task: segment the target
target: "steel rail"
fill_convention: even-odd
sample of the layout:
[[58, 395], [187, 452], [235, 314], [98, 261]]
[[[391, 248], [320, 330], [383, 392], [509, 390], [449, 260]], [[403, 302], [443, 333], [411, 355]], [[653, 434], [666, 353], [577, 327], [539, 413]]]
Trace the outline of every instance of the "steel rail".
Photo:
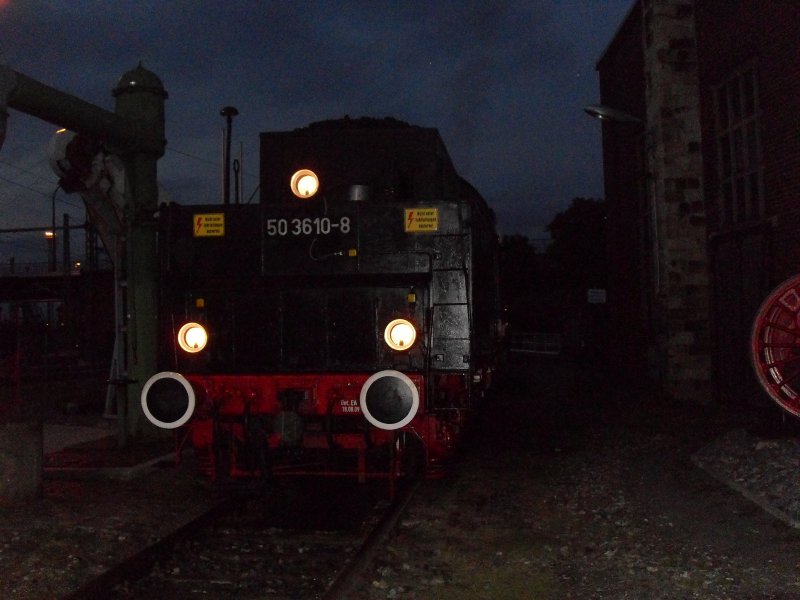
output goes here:
[[390, 507], [376, 525], [370, 532], [356, 554], [338, 574], [320, 600], [348, 600], [349, 596], [355, 591], [357, 584], [362, 583], [362, 576], [371, 563], [376, 551], [389, 535], [405, 512], [421, 482], [421, 478], [417, 478], [394, 500]]
[[134, 581], [142, 578], [148, 574], [159, 559], [169, 555], [172, 549], [177, 543], [194, 535], [195, 531], [212, 523], [229, 512], [236, 503], [235, 499], [224, 499], [196, 517], [154, 543], [142, 549], [123, 561], [86, 583], [79, 589], [61, 598], [60, 600], [106, 600], [111, 596], [115, 587], [127, 581]]

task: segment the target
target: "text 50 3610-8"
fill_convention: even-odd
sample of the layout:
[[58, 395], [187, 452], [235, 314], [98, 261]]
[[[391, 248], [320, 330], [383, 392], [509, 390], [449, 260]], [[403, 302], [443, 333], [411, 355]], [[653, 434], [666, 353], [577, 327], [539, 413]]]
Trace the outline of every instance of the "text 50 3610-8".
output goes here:
[[326, 235], [338, 232], [345, 234], [349, 233], [351, 228], [351, 222], [349, 217], [344, 216], [337, 219], [332, 219], [328, 217], [304, 218], [294, 218], [290, 219], [282, 218], [270, 218], [266, 220], [266, 234], [269, 236], [283, 236]]

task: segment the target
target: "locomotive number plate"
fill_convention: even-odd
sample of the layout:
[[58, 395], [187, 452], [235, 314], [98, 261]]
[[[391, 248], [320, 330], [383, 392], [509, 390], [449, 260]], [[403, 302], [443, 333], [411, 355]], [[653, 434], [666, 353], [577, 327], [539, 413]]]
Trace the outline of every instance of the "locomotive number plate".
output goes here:
[[347, 215], [336, 218], [323, 217], [305, 218], [270, 218], [266, 220], [266, 234], [271, 237], [295, 236], [326, 235], [338, 233], [347, 234], [351, 231], [351, 219]]

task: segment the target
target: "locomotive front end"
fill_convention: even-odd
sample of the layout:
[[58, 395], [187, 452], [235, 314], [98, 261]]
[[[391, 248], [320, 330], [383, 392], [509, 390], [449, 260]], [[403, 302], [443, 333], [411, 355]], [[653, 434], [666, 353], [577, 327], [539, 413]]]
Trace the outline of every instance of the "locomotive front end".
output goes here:
[[[212, 479], [265, 478], [281, 475], [317, 475], [391, 479], [419, 469], [429, 476], [441, 475], [455, 448], [473, 402], [491, 368], [490, 344], [474, 331], [491, 331], [489, 302], [474, 302], [472, 279], [482, 271], [475, 268], [475, 225], [481, 217], [472, 203], [462, 201], [458, 181], [433, 130], [404, 127], [394, 134], [409, 147], [402, 153], [386, 131], [357, 132], [356, 140], [339, 129], [262, 134], [262, 197], [259, 205], [166, 206], [161, 214], [161, 371], [152, 377], [142, 392], [142, 408], [149, 421], [190, 441], [202, 467]], [[403, 177], [403, 154], [419, 181]], [[493, 222], [487, 221], [485, 240], [493, 242]], [[384, 155], [392, 147], [393, 160]]]

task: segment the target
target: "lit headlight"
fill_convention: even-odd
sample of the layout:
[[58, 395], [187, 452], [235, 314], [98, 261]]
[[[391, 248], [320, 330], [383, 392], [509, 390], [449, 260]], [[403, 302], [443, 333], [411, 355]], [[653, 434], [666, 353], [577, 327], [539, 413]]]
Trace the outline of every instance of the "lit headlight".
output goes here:
[[180, 347], [185, 351], [191, 353], [196, 353], [202, 351], [206, 346], [208, 339], [207, 332], [203, 326], [195, 322], [190, 322], [183, 325], [178, 332], [177, 340]]
[[412, 323], [405, 319], [395, 319], [386, 326], [384, 333], [384, 337], [385, 341], [389, 347], [395, 350], [402, 351], [409, 349], [413, 344], [416, 338], [416, 330]]
[[300, 169], [292, 175], [290, 186], [294, 195], [303, 199], [312, 197], [318, 191], [319, 185], [319, 181], [317, 176], [313, 171], [306, 169]]

